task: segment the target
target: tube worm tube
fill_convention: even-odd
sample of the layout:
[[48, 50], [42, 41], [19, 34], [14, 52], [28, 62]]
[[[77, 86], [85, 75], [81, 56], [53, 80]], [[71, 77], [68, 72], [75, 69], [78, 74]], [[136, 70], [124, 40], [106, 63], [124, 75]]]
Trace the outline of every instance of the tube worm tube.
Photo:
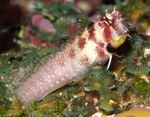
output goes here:
[[73, 81], [74, 78], [84, 73], [94, 64], [98, 62], [102, 64], [106, 62], [111, 54], [107, 50], [107, 46], [110, 45], [115, 48], [119, 47], [125, 40], [128, 31], [127, 27], [123, 24], [123, 19], [118, 11], [115, 10], [111, 13], [106, 13], [106, 15], [99, 21], [94, 23], [87, 28], [85, 30], [80, 36], [76, 37], [72, 43], [68, 43], [62, 51], [57, 53], [56, 54], [53, 58], [49, 58], [47, 62], [42, 66], [34, 73], [24, 82], [21, 84], [17, 90], [17, 96], [23, 104], [27, 104], [31, 101], [36, 100], [47, 95], [52, 92], [61, 87]]

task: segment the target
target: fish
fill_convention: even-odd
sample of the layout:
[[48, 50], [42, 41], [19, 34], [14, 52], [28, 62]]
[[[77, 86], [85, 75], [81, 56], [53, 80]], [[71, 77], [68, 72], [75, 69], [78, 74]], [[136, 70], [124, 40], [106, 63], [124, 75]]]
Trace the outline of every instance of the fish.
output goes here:
[[108, 62], [107, 70], [109, 68], [111, 61], [111, 60], [113, 53], [108, 50], [115, 49], [116, 49], [122, 45], [125, 41], [128, 35], [128, 28], [120, 12], [114, 9], [112, 12], [106, 12], [105, 14], [99, 21], [92, 23], [88, 26], [85, 29], [79, 36], [75, 36], [72, 42], [67, 43], [63, 49], [59, 52], [56, 53], [54, 57], [50, 57], [45, 63], [40, 66], [38, 70], [31, 74], [25, 81], [20, 84], [16, 91], [16, 95], [23, 105], [28, 105], [31, 101], [35, 101], [40, 99], [44, 97], [58, 89], [70, 83], [79, 76], [85, 74], [93, 65], [98, 63], [102, 65]]

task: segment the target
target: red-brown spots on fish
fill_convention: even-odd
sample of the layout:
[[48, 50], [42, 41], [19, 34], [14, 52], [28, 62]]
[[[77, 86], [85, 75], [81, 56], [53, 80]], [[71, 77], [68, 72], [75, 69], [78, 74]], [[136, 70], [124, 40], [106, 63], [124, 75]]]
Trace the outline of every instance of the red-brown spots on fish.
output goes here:
[[85, 38], [81, 38], [77, 41], [79, 42], [77, 43], [79, 48], [82, 49], [83, 49], [86, 43], [86, 39]]
[[72, 47], [69, 51], [68, 55], [72, 60], [75, 56], [75, 51]]
[[95, 42], [95, 32], [94, 34], [95, 29], [94, 26], [91, 26], [88, 30], [89, 34], [89, 38], [90, 40], [94, 40]]
[[103, 20], [99, 22], [98, 25], [103, 28], [104, 28], [104, 32], [102, 33], [104, 33], [104, 37], [106, 41], [107, 42], [111, 42], [109, 41], [113, 38], [112, 37], [111, 33], [110, 28], [112, 24], [112, 21], [111, 23], [105, 20], [106, 21]]
[[97, 43], [99, 47], [104, 48], [104, 46], [105, 44], [101, 42], [99, 42]]
[[100, 47], [96, 47], [96, 49], [98, 56], [102, 58], [105, 57], [105, 53], [104, 52]]
[[110, 42], [111, 38], [112, 40], [111, 30], [110, 32], [110, 27], [108, 26], [107, 25], [104, 29], [104, 37], [106, 41], [106, 42]]
[[99, 22], [98, 25], [103, 28], [105, 28], [108, 24], [109, 23], [105, 23], [107, 22], [103, 20]]

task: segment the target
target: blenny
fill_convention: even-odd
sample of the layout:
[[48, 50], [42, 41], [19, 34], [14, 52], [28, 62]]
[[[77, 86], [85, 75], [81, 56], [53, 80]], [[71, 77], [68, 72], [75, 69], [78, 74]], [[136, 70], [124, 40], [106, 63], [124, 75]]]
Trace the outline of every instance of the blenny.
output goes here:
[[44, 64], [35, 72], [25, 81], [21, 83], [16, 92], [16, 94], [20, 101], [25, 105], [32, 101], [39, 99], [45, 96], [59, 88], [65, 85], [70, 83], [77, 77], [85, 73], [92, 65], [97, 63], [102, 64], [106, 63], [106, 62], [111, 60], [112, 53], [107, 50], [110, 48], [117, 48], [124, 43], [128, 34], [128, 29], [125, 24], [124, 20], [119, 12], [115, 10], [114, 10], [110, 13], [106, 12], [105, 16], [103, 18], [87, 27], [83, 33], [79, 36], [76, 36], [73, 42], [71, 43], [67, 43], [64, 49], [56, 54], [53, 58], [49, 58], [45, 64]]

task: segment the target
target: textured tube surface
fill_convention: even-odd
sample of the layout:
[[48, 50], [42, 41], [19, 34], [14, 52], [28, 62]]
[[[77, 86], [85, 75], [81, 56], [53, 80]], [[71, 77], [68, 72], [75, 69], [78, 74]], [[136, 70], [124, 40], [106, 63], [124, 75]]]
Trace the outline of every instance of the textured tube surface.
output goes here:
[[71, 47], [67, 47], [67, 49], [64, 49], [64, 51], [57, 53], [55, 57], [53, 59], [49, 59], [47, 63], [46, 63], [41, 67], [34, 73], [23, 83], [22, 84], [17, 91], [17, 95], [21, 101], [21, 102], [25, 104], [29, 102], [30, 101], [35, 100], [47, 95], [48, 94], [57, 89], [71, 82], [73, 77], [80, 73], [79, 72], [83, 73], [84, 70], [87, 69], [88, 64], [83, 64], [80, 62], [80, 58], [73, 60], [68, 54], [70, 50], [71, 53], [70, 48]]

